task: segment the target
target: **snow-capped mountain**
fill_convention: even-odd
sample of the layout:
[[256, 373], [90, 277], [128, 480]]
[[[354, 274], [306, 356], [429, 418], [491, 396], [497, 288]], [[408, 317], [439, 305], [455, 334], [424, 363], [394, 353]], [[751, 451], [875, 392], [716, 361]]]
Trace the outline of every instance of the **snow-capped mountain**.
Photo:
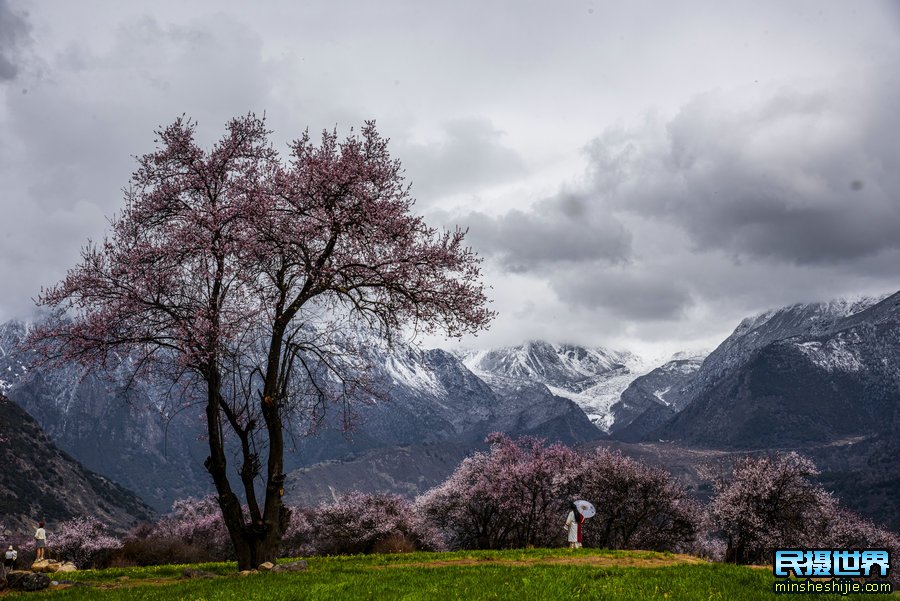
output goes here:
[[[742, 439], [751, 446], [760, 446], [763, 438], [785, 442], [783, 430], [796, 420], [778, 420], [767, 430], [760, 426], [764, 421], [756, 398], [774, 392], [770, 389], [777, 376], [762, 363], [778, 355], [778, 372], [797, 377], [798, 392], [781, 391], [795, 395], [804, 390], [817, 389], [822, 380], [871, 370], [866, 362], [872, 362], [873, 340], [865, 341], [863, 332], [870, 332], [876, 318], [888, 324], [897, 317], [890, 309], [893, 297], [885, 295], [877, 298], [863, 297], [793, 305], [770, 310], [742, 320], [733, 333], [704, 359], [670, 363], [635, 381], [614, 410], [618, 431], [629, 421], [644, 422], [643, 433], [650, 439], [663, 438], [686, 439], [707, 444], [737, 444]], [[667, 371], [677, 379], [675, 388], [661, 389], [662, 381], [654, 382], [655, 377], [664, 377]], [[860, 403], [863, 392], [846, 391], [848, 403]], [[755, 432], [743, 432], [741, 420], [754, 424]], [[747, 379], [753, 372], [760, 376], [749, 391]], [[877, 345], [883, 351], [894, 352], [889, 345]], [[805, 373], [810, 369], [824, 374]], [[645, 409], [648, 415], [639, 417]]]
[[837, 324], [848, 317], [860, 313], [884, 300], [888, 295], [877, 297], [867, 297], [845, 298], [816, 303], [801, 303], [770, 310], [742, 320], [733, 333], [712, 352], [692, 385], [696, 394], [714, 385], [734, 369], [744, 365], [749, 357], [758, 350], [778, 341], [801, 335], [816, 336], [832, 331]]
[[35, 419], [55, 444], [88, 468], [138, 493], [146, 502], [159, 511], [167, 511], [175, 498], [203, 494], [209, 489], [202, 463], [208, 452], [198, 435], [200, 409], [182, 412], [168, 420], [164, 411], [180, 393], [165, 381], [138, 380], [129, 385], [127, 362], [99, 373], [89, 373], [75, 363], [59, 369], [26, 369], [31, 360], [17, 348], [32, 325], [26, 322], [11, 321], [0, 326], [0, 373], [4, 374], [5, 394]]
[[689, 405], [647, 436], [645, 440], [668, 440], [682, 445], [737, 450], [796, 449], [814, 458], [822, 472], [822, 482], [852, 507], [896, 527], [900, 525], [900, 502], [896, 493], [900, 475], [900, 321], [900, 292], [885, 298], [791, 306], [744, 320], [730, 337], [706, 359], [688, 386], [692, 391]]
[[[285, 458], [291, 499], [312, 502], [359, 487], [412, 495], [443, 479], [463, 456], [482, 445], [486, 433], [496, 430], [576, 443], [605, 439], [604, 430], [620, 441], [673, 441], [682, 445], [732, 449], [803, 448], [821, 461], [837, 491], [858, 489], [859, 508], [872, 516], [884, 515], [887, 497], [867, 493], [900, 476], [898, 463], [900, 419], [900, 294], [882, 299], [858, 299], [788, 306], [747, 318], [709, 356], [680, 354], [659, 366], [628, 352], [536, 341], [517, 346], [450, 353], [396, 344], [391, 348], [365, 344], [370, 379], [382, 393], [373, 403], [355, 405], [355, 429], [346, 437], [336, 411], [314, 437], [298, 437]], [[202, 464], [206, 452], [197, 415], [187, 410], [167, 425], [159, 414], [171, 389], [146, 381], [125, 391], [122, 373], [88, 375], [75, 366], [54, 371], [24, 369], [27, 362], [15, 349], [29, 326], [13, 322], [0, 327], [0, 383], [10, 398], [31, 412], [57, 444], [91, 469], [133, 489], [156, 508], [165, 510], [172, 499], [210, 489]]]
[[863, 299], [787, 307], [745, 320], [705, 361], [690, 385], [693, 391], [689, 406], [661, 430], [661, 437], [735, 446], [811, 441], [826, 441], [839, 436], [864, 435], [882, 427], [900, 408], [900, 297], [900, 293], [882, 299]]
[[[529, 393], [510, 394], [511, 386], [491, 387], [468, 369], [454, 354], [438, 349], [422, 350], [396, 344], [390, 351], [372, 350], [370, 376], [385, 399], [372, 404], [356, 405], [356, 425], [348, 438], [335, 427], [301, 443], [303, 462], [341, 457], [346, 454], [399, 445], [434, 444], [445, 442], [480, 444], [490, 431], [499, 430], [520, 434], [533, 434], [567, 442], [577, 442], [595, 439], [602, 435], [572, 401], [552, 394], [545, 386], [533, 386]], [[560, 420], [567, 426], [559, 428]]]
[[637, 356], [627, 351], [612, 350], [600, 347], [590, 348], [566, 344], [555, 344], [544, 341], [530, 341], [522, 345], [475, 351], [460, 351], [459, 355], [467, 367], [493, 387], [498, 388], [525, 383], [541, 383], [555, 395], [572, 400], [584, 411], [591, 421], [604, 431], [609, 431], [613, 423], [611, 408], [619, 399], [622, 392], [638, 377], [647, 372], [653, 367]]
[[[665, 466], [670, 454], [681, 462], [706, 461], [720, 454], [792, 449], [812, 456], [823, 471], [822, 482], [848, 505], [881, 522], [900, 526], [900, 502], [896, 494], [887, 494], [900, 480], [900, 321], [900, 294], [888, 298], [843, 300], [789, 306], [746, 318], [713, 353], [679, 354], [649, 371], [633, 355], [540, 342], [498, 349], [457, 353], [468, 367], [498, 394], [521, 400], [524, 392], [512, 386], [545, 387], [556, 395], [584, 403], [583, 393], [603, 384], [615, 386], [617, 376], [626, 381], [613, 403], [595, 409], [594, 418], [606, 415], [613, 438], [624, 442], [599, 442], [640, 457], [649, 447]], [[397, 474], [411, 472], [425, 485], [441, 479], [428, 479], [443, 470], [448, 473], [460, 455], [458, 448], [444, 448], [437, 444], [425, 451], [405, 446], [348, 461], [313, 466], [298, 477], [304, 484], [291, 492], [293, 498], [309, 501], [321, 500], [365, 478], [369, 487], [409, 494], [411, 485]], [[414, 455], [425, 452], [425, 464]]]

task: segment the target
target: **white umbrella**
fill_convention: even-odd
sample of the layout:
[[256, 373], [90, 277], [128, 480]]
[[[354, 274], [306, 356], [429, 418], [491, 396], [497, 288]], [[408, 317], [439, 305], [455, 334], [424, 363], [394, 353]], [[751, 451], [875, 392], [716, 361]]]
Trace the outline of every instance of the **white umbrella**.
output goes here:
[[595, 506], [594, 508], [593, 504], [585, 500], [577, 500], [574, 502], [578, 510], [585, 518], [589, 518], [593, 517], [596, 513]]

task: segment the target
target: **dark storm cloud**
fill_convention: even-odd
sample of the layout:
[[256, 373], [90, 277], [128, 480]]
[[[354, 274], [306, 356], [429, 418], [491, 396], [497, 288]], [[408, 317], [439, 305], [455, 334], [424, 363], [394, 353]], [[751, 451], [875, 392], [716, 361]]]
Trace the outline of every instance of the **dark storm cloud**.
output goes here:
[[619, 220], [599, 209], [590, 197], [567, 192], [539, 202], [528, 211], [514, 210], [495, 218], [481, 213], [472, 213], [460, 221], [469, 227], [469, 240], [477, 251], [494, 258], [509, 271], [519, 273], [527, 272], [544, 273], [570, 265], [599, 261], [606, 263], [618, 263], [628, 259], [631, 246], [631, 237]]
[[743, 259], [758, 259], [799, 264], [830, 264], [846, 262], [900, 247], [900, 114], [900, 83], [887, 79], [882, 82], [863, 78], [846, 82], [848, 88], [802, 93], [787, 88], [755, 105], [740, 108], [740, 99], [720, 94], [706, 94], [687, 105], [670, 122], [648, 121], [641, 129], [608, 132], [591, 143], [589, 151], [597, 194], [606, 198], [611, 208], [679, 225], [686, 231], [697, 249], [718, 249]]
[[20, 65], [20, 54], [22, 47], [28, 38], [30, 27], [24, 16], [14, 11], [10, 6], [7, 0], [0, 0], [0, 82], [14, 79], [19, 71]]
[[[784, 88], [758, 99], [742, 99], [738, 94], [710, 93], [695, 98], [670, 119], [649, 118], [639, 127], [610, 129], [588, 144], [589, 184], [578, 192], [562, 192], [529, 208], [491, 217], [477, 211], [461, 221], [470, 226], [470, 239], [477, 250], [496, 259], [510, 272], [543, 272], [547, 266], [595, 269], [631, 259], [639, 237], [641, 259], [630, 267], [637, 271], [657, 261], [655, 257], [682, 250], [686, 253], [720, 252], [729, 257], [724, 266], [761, 261], [768, 264], [809, 265], [846, 264], [900, 248], [900, 142], [899, 83], [875, 78], [875, 68], [846, 83], [848, 87], [805, 92]], [[659, 234], [645, 234], [653, 221], [686, 234], [668, 245]]]
[[413, 183], [412, 193], [426, 205], [438, 196], [468, 191], [521, 176], [526, 173], [526, 166], [518, 153], [503, 144], [502, 135], [489, 120], [481, 118], [467, 118], [448, 121], [443, 126], [443, 140], [423, 144], [399, 144], [396, 156], [402, 156], [407, 178]]

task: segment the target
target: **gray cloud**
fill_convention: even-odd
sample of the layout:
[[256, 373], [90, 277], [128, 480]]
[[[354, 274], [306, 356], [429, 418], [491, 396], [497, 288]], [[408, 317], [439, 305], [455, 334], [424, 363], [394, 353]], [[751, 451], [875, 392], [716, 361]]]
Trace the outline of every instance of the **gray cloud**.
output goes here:
[[[668, 117], [650, 116], [637, 126], [609, 128], [586, 147], [589, 180], [576, 192], [563, 192], [530, 208], [492, 217], [476, 212], [461, 221], [470, 225], [472, 243], [506, 273], [541, 276], [572, 322], [565, 331], [604, 331], [609, 336], [629, 335], [645, 341], [720, 337], [742, 317], [770, 307], [855, 294], [877, 294], [897, 288], [900, 275], [900, 135], [900, 118], [893, 107], [900, 104], [900, 84], [881, 77], [889, 65], [874, 65], [843, 80], [803, 90], [787, 86], [743, 96], [745, 90], [701, 94]], [[538, 306], [527, 310], [546, 319]]]
[[147, 17], [128, 21], [117, 29], [109, 47], [97, 50], [75, 42], [45, 62], [39, 75], [21, 76], [29, 94], [7, 93], [5, 109], [10, 118], [4, 123], [0, 180], [4, 182], [3, 223], [16, 223], [0, 237], [0, 281], [4, 282], [1, 318], [28, 315], [40, 287], [57, 281], [74, 262], [88, 238], [99, 239], [107, 226], [106, 218], [121, 208], [122, 191], [136, 165], [132, 157], [153, 149], [154, 129], [185, 113], [199, 121], [199, 138], [205, 145], [220, 136], [228, 119], [254, 109], [261, 113], [267, 108], [268, 76], [258, 36], [225, 17], [211, 17], [202, 24], [167, 26]]
[[399, 143], [395, 152], [402, 158], [408, 179], [413, 183], [413, 194], [425, 204], [433, 202], [439, 196], [475, 190], [484, 185], [489, 185], [523, 176], [526, 172], [526, 165], [517, 152], [502, 143], [503, 134], [487, 119], [472, 117], [452, 120], [443, 124], [443, 140], [427, 144]]
[[[0, 179], [3, 222], [15, 224], [0, 233], [0, 319], [27, 312], [38, 287], [60, 278], [87, 237], [101, 235], [134, 166], [131, 156], [152, 149], [152, 129], [185, 112], [198, 120], [204, 144], [218, 137], [227, 118], [252, 110], [267, 113], [278, 146], [309, 128], [346, 130], [374, 117], [404, 167], [430, 224], [470, 226], [470, 242], [486, 257], [485, 269], [500, 315], [492, 330], [472, 343], [479, 346], [539, 337], [626, 345], [661, 342], [676, 345], [723, 336], [745, 314], [781, 304], [845, 294], [883, 292], [900, 282], [900, 124], [898, 87], [900, 24], [897, 2], [848, 3], [841, 0], [766, 1], [743, 6], [698, 0], [668, 5], [644, 1], [597, 4], [591, 14], [582, 2], [452, 3], [435, 13], [406, 0], [293, 3], [273, 0], [264, 12], [249, 3], [169, 0], [147, 3], [78, 2], [34, 3], [0, 0], [0, 82], [15, 81], [0, 90]], [[585, 159], [591, 165], [586, 177], [574, 176]], [[577, 151], [595, 137], [582, 158]]]
[[8, 0], [0, 0], [0, 82], [14, 79], [20, 70], [21, 51], [29, 36], [30, 26], [23, 15], [14, 11], [9, 4]]
[[603, 310], [612, 318], [645, 321], [675, 320], [681, 318], [694, 303], [690, 292], [684, 282], [655, 274], [648, 270], [627, 269], [573, 270], [551, 277], [551, 285], [558, 295], [570, 304], [593, 310]]
[[559, 269], [568, 264], [591, 263], [597, 261], [608, 263], [618, 263], [628, 260], [631, 248], [631, 236], [615, 216], [604, 212], [591, 197], [573, 193], [563, 192], [556, 196], [539, 202], [528, 211], [516, 210], [494, 217], [477, 212], [460, 219], [469, 227], [469, 239], [476, 250], [495, 259], [509, 271], [520, 273], [526, 272], [547, 274], [549, 270]]
[[900, 120], [900, 82], [859, 76], [856, 81], [844, 82], [847, 87], [810, 92], [785, 89], [755, 105], [739, 108], [741, 100], [724, 94], [707, 94], [686, 105], [671, 122], [649, 121], [640, 129], [606, 133], [588, 147], [596, 189], [615, 209], [677, 224], [688, 232], [697, 249], [719, 249], [739, 257], [812, 264], [851, 261], [889, 249], [900, 248]]

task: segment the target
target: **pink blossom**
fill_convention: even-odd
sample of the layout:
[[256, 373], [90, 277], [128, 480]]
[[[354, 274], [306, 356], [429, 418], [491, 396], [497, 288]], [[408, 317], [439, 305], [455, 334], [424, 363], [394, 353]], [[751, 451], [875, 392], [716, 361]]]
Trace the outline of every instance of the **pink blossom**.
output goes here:
[[710, 526], [726, 543], [725, 560], [738, 563], [771, 562], [775, 548], [836, 548], [841, 549], [890, 548], [895, 566], [893, 574], [897, 573], [900, 566], [900, 537], [841, 507], [834, 496], [812, 480], [819, 472], [810, 459], [793, 452], [759, 457], [747, 457], [736, 462], [730, 474], [720, 475], [713, 480], [716, 494], [709, 507]]
[[72, 561], [77, 566], [82, 569], [98, 567], [107, 559], [111, 552], [122, 547], [122, 541], [106, 534], [106, 526], [94, 518], [74, 518], [59, 525], [52, 539], [48, 541], [48, 546], [64, 560]]
[[378, 549], [380, 545], [397, 536], [417, 550], [442, 550], [443, 541], [436, 529], [421, 517], [410, 502], [394, 494], [372, 494], [352, 492], [338, 498], [335, 502], [323, 504], [314, 509], [292, 509], [292, 521], [285, 538], [287, 552], [295, 555], [312, 554], [367, 553]]
[[702, 512], [700, 506], [678, 482], [667, 471], [598, 447], [594, 452], [581, 454], [575, 485], [581, 496], [591, 500], [598, 513], [584, 524], [585, 545], [615, 549], [639, 549], [684, 551], [692, 547], [699, 532]]
[[231, 550], [231, 541], [215, 497], [211, 495], [198, 499], [193, 497], [174, 501], [171, 513], [158, 521], [146, 535], [147, 538], [172, 539], [189, 544], [197, 544], [207, 548], [215, 557], [229, 557]]
[[420, 511], [444, 531], [451, 546], [457, 548], [499, 548], [555, 545], [562, 542], [564, 520], [572, 499], [583, 498], [593, 502], [598, 513], [584, 524], [585, 545], [613, 548], [681, 549], [693, 541], [698, 527], [699, 508], [668, 473], [607, 451], [577, 451], [560, 444], [546, 445], [542, 440], [526, 437], [515, 440], [499, 433], [490, 436], [491, 451], [469, 456], [444, 483], [422, 495], [417, 501]]

